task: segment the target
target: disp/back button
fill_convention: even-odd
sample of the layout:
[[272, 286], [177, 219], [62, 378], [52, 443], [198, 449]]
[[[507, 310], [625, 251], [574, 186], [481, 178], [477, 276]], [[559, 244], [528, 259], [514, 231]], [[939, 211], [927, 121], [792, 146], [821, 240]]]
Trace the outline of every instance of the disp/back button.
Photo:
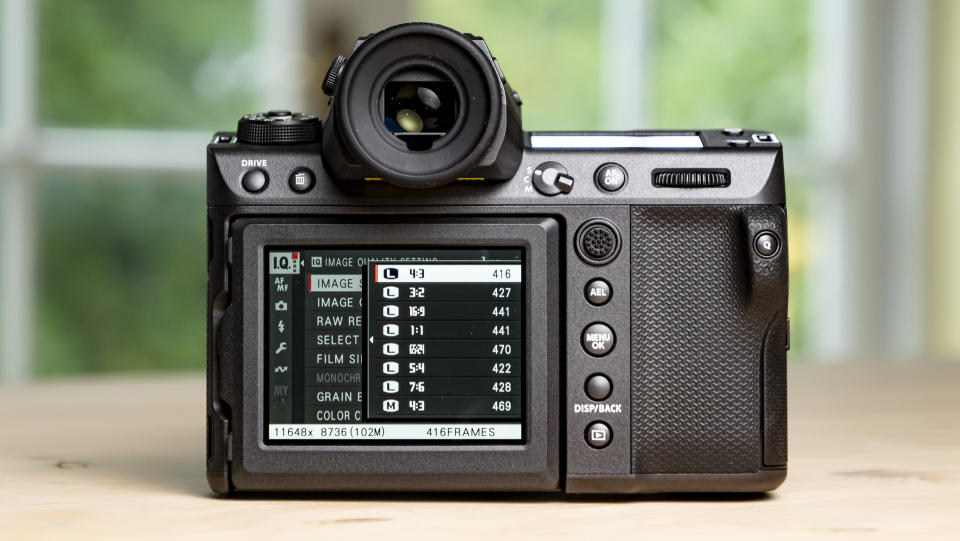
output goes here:
[[593, 400], [598, 401], [602, 401], [609, 397], [612, 390], [612, 384], [609, 378], [602, 374], [594, 374], [588, 378], [585, 384], [585, 393]]

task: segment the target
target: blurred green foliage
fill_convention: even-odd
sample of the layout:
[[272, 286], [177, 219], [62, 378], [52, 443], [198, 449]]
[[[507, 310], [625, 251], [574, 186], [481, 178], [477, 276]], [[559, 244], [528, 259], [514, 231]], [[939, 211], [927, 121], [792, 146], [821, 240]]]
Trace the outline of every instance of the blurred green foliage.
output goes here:
[[[781, 136], [802, 138], [806, 128], [808, 89], [809, 7], [805, 0], [655, 0], [652, 14], [651, 103], [649, 108], [651, 127], [663, 129], [710, 127], [739, 127], [770, 130]], [[787, 172], [790, 281], [791, 348], [794, 356], [802, 356], [805, 350], [808, 274], [805, 270], [810, 257], [808, 246], [808, 193], [801, 179], [791, 177]], [[790, 147], [785, 150], [789, 162]]]
[[120, 370], [200, 368], [204, 365], [205, 316], [205, 186], [200, 177], [174, 177], [137, 173], [132, 175], [87, 173], [85, 178], [78, 178], [76, 173], [58, 172], [41, 181], [39, 198], [41, 229], [38, 245], [38, 288], [40, 292], [36, 372], [41, 375], [69, 372]]
[[599, 80], [587, 67], [595, 67], [600, 54], [601, 9], [604, 3], [595, 1], [484, 0], [465, 2], [452, 2], [448, 0], [411, 0], [410, 5], [410, 20], [434, 22], [484, 37], [511, 85], [523, 98], [523, 127], [527, 130], [599, 129], [601, 112], [599, 105]]
[[[204, 365], [205, 309], [205, 187], [202, 173], [173, 177], [136, 171], [121, 173], [49, 171], [39, 184], [38, 293], [36, 372], [41, 375], [95, 371], [200, 368]], [[152, 2], [43, 0], [39, 2], [38, 63], [38, 115], [42, 125], [85, 127], [168, 128], [212, 130], [233, 124], [240, 113], [252, 109], [257, 88], [243, 84], [242, 62], [253, 48], [253, 1], [179, 0]]]
[[[767, 129], [792, 136], [804, 134], [807, 92], [808, 4], [802, 0], [652, 0], [650, 8], [649, 95], [648, 111], [649, 125], [636, 127], [669, 129], [740, 126]], [[455, 4], [445, 0], [412, 0], [410, 19], [434, 22], [484, 36], [512, 85], [524, 98], [524, 128], [530, 130], [601, 129], [601, 61], [602, 1], [550, 2], [531, 0], [483, 0]]]
[[782, 135], [804, 135], [807, 107], [808, 5], [802, 0], [656, 0], [653, 15], [653, 50], [650, 80], [653, 102], [650, 111], [653, 129], [738, 127], [770, 130]]
[[216, 0], [105, 1], [43, 0], [39, 4], [39, 120], [44, 125], [93, 127], [200, 128], [207, 130], [232, 125], [241, 112], [252, 109], [254, 89], [235, 82], [244, 77], [239, 67], [230, 67], [251, 48], [253, 32], [252, 0], [224, 2]]
[[[37, 372], [42, 375], [90, 371], [201, 368], [204, 362], [205, 296], [204, 182], [202, 173], [170, 176], [145, 172], [103, 173], [48, 171], [39, 185]], [[40, 0], [38, 112], [42, 125], [213, 130], [231, 125], [240, 113], [253, 109], [258, 89], [248, 84], [243, 72], [255, 47], [252, 0], [94, 1]], [[653, 0], [648, 99], [648, 128], [745, 126], [772, 129], [781, 134], [802, 135], [806, 125], [807, 2], [778, 0]], [[604, 1], [483, 0], [479, 1], [410, 0], [410, 19], [437, 22], [486, 37], [513, 86], [524, 96], [524, 127], [529, 130], [603, 129], [600, 66]], [[805, 202], [803, 189], [790, 187], [791, 260], [801, 260]], [[795, 266], [792, 277], [791, 313], [802, 311], [803, 271]]]

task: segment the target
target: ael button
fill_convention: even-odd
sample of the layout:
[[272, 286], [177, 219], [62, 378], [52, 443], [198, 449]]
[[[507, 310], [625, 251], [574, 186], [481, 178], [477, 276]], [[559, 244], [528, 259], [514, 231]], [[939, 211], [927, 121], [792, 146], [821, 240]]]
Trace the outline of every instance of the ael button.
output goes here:
[[568, 173], [564, 166], [556, 162], [549, 161], [539, 164], [534, 171], [533, 178], [533, 184], [536, 190], [544, 195], [552, 196], [562, 193], [568, 193], [573, 189], [574, 179]]
[[596, 279], [589, 282], [585, 288], [585, 297], [590, 304], [597, 306], [601, 306], [605, 304], [610, 300], [612, 291], [609, 283], [602, 279]]

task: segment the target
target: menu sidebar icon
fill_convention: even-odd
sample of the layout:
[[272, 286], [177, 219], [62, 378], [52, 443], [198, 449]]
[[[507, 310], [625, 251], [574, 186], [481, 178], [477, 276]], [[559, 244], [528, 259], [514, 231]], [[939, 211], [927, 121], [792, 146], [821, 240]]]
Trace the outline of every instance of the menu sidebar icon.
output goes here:
[[[293, 269], [299, 270], [299, 265], [289, 263], [284, 266], [278, 263], [272, 266], [268, 278], [268, 297], [267, 301], [268, 317], [267, 371], [269, 414], [269, 422], [283, 424], [292, 422], [292, 332], [292, 313], [290, 309], [292, 301]], [[271, 261], [299, 262], [299, 253], [271, 254]]]

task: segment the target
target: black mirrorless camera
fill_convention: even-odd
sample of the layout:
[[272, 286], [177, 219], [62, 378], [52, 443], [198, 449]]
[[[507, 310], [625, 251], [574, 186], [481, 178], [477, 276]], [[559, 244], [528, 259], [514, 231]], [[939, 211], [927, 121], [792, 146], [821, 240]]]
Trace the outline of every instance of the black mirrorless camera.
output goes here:
[[781, 144], [772, 133], [738, 130], [591, 132], [523, 132], [520, 102], [482, 39], [438, 25], [402, 24], [359, 39], [349, 59], [337, 57], [322, 83], [331, 100], [327, 119], [283, 110], [243, 116], [236, 132], [218, 132], [208, 147], [208, 481], [214, 491], [565, 491], [569, 493], [687, 492], [761, 492], [779, 487], [786, 474], [787, 229]]

